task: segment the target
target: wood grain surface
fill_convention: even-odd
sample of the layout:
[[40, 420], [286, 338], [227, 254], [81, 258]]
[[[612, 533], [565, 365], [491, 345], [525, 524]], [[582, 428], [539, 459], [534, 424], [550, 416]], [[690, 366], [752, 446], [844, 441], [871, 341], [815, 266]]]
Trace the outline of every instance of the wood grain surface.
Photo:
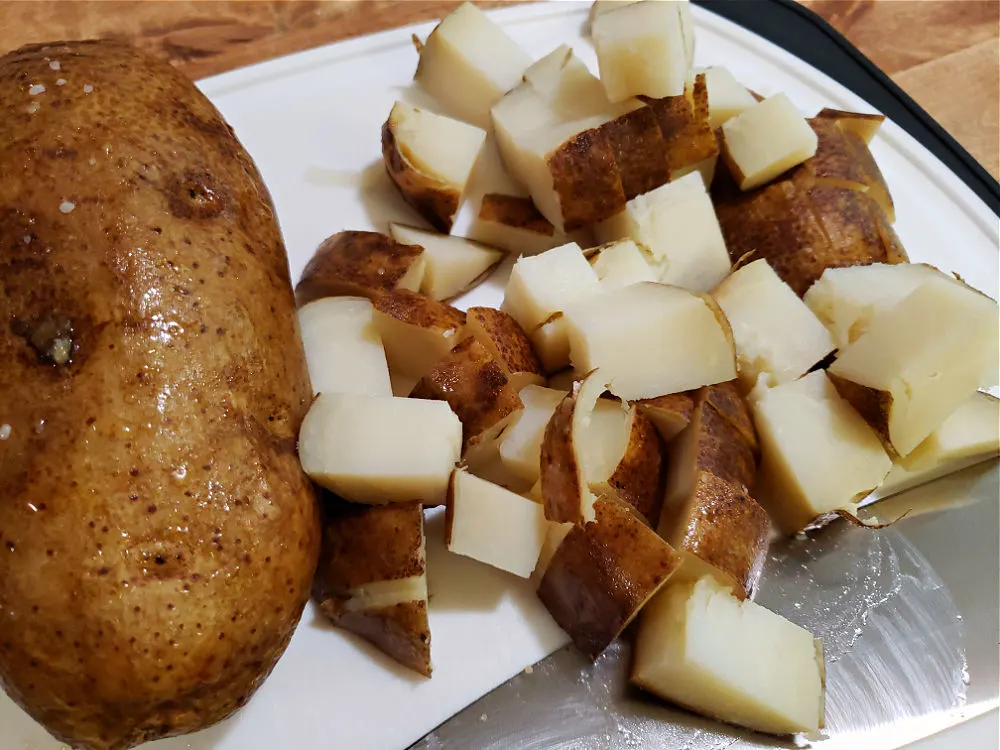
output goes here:
[[[243, 2], [175, 0], [0, 0], [0, 53], [30, 42], [87, 37], [111, 37], [126, 39], [165, 58], [195, 79], [335, 41], [440, 17], [458, 4], [457, 0], [256, 0]], [[994, 176], [1000, 178], [1000, 50], [1000, 0], [804, 0], [804, 4], [825, 18], [898, 83], [965, 146]], [[488, 7], [511, 3], [502, 1], [481, 3]]]

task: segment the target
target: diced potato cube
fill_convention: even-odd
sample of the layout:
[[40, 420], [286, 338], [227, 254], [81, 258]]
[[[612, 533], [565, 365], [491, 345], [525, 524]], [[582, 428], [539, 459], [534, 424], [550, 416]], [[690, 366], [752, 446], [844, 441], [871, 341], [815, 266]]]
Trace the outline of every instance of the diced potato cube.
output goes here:
[[484, 128], [490, 125], [490, 107], [507, 92], [518, 84], [532, 59], [506, 33], [475, 5], [464, 3], [443, 20], [433, 31], [422, 47], [415, 80], [443, 106], [449, 114]]
[[300, 329], [314, 393], [349, 393], [388, 396], [392, 395], [388, 367], [380, 336], [374, 325], [372, 304], [368, 299], [351, 297], [334, 297], [317, 300], [304, 306], [298, 312]]
[[685, 30], [680, 11], [681, 2], [641, 2], [626, 5], [598, 15], [593, 21], [592, 34], [599, 64], [601, 81], [610, 100], [623, 101], [630, 97], [642, 95], [657, 98], [681, 95], [691, 74]]
[[551, 223], [539, 212], [530, 198], [511, 195], [487, 194], [482, 199], [479, 211], [470, 228], [468, 235], [474, 239], [516, 255], [535, 255], [564, 243], [562, 235], [557, 234]]
[[521, 257], [514, 265], [505, 293], [501, 309], [508, 313], [527, 331], [532, 331], [545, 322], [554, 314], [560, 312], [573, 303], [598, 293], [601, 289], [598, 277], [586, 259], [580, 247], [575, 243], [570, 243], [531, 257]]
[[977, 392], [971, 399], [961, 406], [936, 430], [906, 457], [897, 460], [876, 493], [879, 498], [885, 498], [969, 467], [1000, 455], [1000, 401], [991, 395]]
[[555, 373], [570, 366], [570, 350], [565, 318], [561, 314], [557, 314], [530, 333], [530, 339], [546, 373]]
[[[394, 385], [393, 393], [398, 395], [395, 382], [408, 382], [411, 386], [430, 371], [437, 362], [448, 354], [458, 341], [458, 337], [465, 323], [465, 315], [457, 309], [418, 293], [398, 290], [391, 293], [376, 296], [372, 301], [375, 309], [374, 322], [382, 340]], [[407, 390], [401, 395], [409, 395]]]
[[739, 376], [746, 390], [752, 388], [761, 374], [767, 374], [775, 385], [798, 379], [834, 349], [833, 339], [824, 326], [786, 283], [779, 278], [764, 258], [740, 268], [722, 282], [712, 294], [730, 322], [736, 346]]
[[316, 399], [302, 423], [299, 442], [299, 454], [303, 469], [316, 483], [353, 502], [376, 504], [420, 499], [426, 506], [444, 503], [451, 473], [462, 452], [462, 424], [446, 402], [404, 398], [335, 394], [322, 394]]
[[739, 601], [726, 588], [708, 576], [692, 584], [673, 584], [649, 603], [641, 617], [630, 681], [661, 697], [702, 714], [762, 732], [781, 735], [818, 731], [824, 724], [825, 674], [822, 643], [802, 628], [749, 600]]
[[815, 132], [785, 94], [776, 94], [748, 108], [722, 125], [725, 161], [741, 190], [747, 191], [765, 184], [784, 172], [816, 154], [818, 139]]
[[730, 271], [731, 262], [714, 208], [699, 172], [692, 172], [679, 179], [629, 201], [624, 211], [596, 226], [595, 233], [600, 241], [608, 242], [617, 239], [628, 238], [645, 247], [661, 282], [701, 292], [712, 290]]
[[657, 277], [642, 251], [633, 240], [626, 239], [615, 241], [600, 248], [598, 252], [590, 261], [604, 289], [610, 290], [645, 281], [657, 281]]
[[455, 469], [448, 498], [446, 522], [446, 544], [449, 551], [472, 558], [523, 578], [528, 578], [534, 569], [548, 530], [542, 505], [470, 474], [463, 470]]
[[828, 371], [841, 394], [857, 408], [885, 441], [901, 456], [907, 455], [936, 429], [986, 381], [995, 382], [1000, 353], [1000, 319], [995, 301], [945, 274], [933, 272], [925, 282], [894, 306], [874, 316], [865, 332], [853, 343], [844, 348]]
[[937, 272], [933, 267], [922, 264], [899, 263], [895, 264], [877, 264], [826, 269], [820, 279], [814, 283], [804, 295], [803, 300], [830, 332], [837, 347], [842, 349], [859, 338], [866, 330], [875, 315], [894, 306]]
[[712, 66], [704, 71], [708, 94], [710, 113], [710, 126], [713, 130], [758, 102], [745, 86], [739, 83], [728, 69], [720, 66]]
[[578, 371], [585, 372], [600, 368], [609, 382], [611, 392], [625, 400], [649, 398], [693, 389], [703, 385], [727, 381], [736, 377], [735, 354], [728, 323], [712, 301], [677, 287], [647, 282], [611, 291], [568, 309], [564, 316], [567, 324], [572, 364]]
[[761, 448], [761, 462], [758, 479], [757, 498], [783, 533], [794, 534], [819, 517], [835, 510], [851, 510], [859, 499], [881, 484], [891, 467], [891, 462], [876, 434], [839, 394], [823, 371], [816, 371], [799, 380], [772, 388], [760, 384], [749, 395]]
[[565, 396], [565, 392], [539, 386], [528, 385], [521, 389], [519, 395], [524, 408], [514, 422], [502, 435], [499, 445], [500, 457], [507, 468], [528, 483], [537, 482], [540, 476], [540, 450], [545, 429], [556, 407]]
[[418, 245], [424, 249], [425, 271], [419, 290], [437, 300], [449, 299], [469, 289], [502, 259], [503, 253], [496, 249], [459, 237], [431, 232], [398, 224], [390, 224], [390, 233], [396, 241], [411, 245]]

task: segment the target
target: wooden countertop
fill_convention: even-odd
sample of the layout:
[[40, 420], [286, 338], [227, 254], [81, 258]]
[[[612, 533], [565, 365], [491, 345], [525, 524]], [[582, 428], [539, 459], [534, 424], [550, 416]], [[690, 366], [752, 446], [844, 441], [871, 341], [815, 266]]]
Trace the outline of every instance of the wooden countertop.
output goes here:
[[[455, 0], [366, 0], [221, 2], [181, 0], [159, 2], [72, 0], [0, 0], [0, 54], [29, 42], [100, 36], [127, 39], [168, 59], [195, 79], [345, 38], [439, 17], [458, 4]], [[966, 147], [996, 178], [1000, 176], [1000, 2], [995, 0], [803, 0], [804, 4], [824, 17], [888, 74]], [[482, 3], [488, 6], [507, 4], [503, 1]]]

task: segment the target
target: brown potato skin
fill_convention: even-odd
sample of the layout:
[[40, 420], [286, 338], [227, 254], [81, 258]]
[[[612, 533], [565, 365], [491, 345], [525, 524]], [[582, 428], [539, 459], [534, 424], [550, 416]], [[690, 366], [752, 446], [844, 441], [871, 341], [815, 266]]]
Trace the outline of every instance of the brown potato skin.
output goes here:
[[640, 107], [605, 124], [600, 128], [611, 148], [619, 171], [626, 201], [663, 185], [671, 179], [666, 147], [656, 114], [650, 107]]
[[530, 231], [543, 236], [552, 237], [555, 233], [555, 228], [538, 210], [530, 198], [493, 193], [483, 195], [478, 216], [480, 220], [493, 222]]
[[[247, 701], [282, 654], [308, 598], [319, 545], [319, 517], [314, 489], [301, 471], [296, 453], [297, 432], [312, 396], [295, 314], [288, 264], [269, 195], [254, 165], [221, 116], [187, 79], [170, 67], [117, 42], [73, 42], [28, 46], [0, 58], [0, 100], [7, 114], [0, 123], [0, 421], [13, 427], [0, 452], [0, 677], [7, 694], [58, 738], [77, 748], [109, 750], [198, 729], [224, 718]], [[14, 320], [31, 327], [49, 315], [69, 323], [74, 341], [71, 361], [52, 365], [15, 329]], [[46, 85], [37, 113], [29, 112], [28, 82]], [[59, 211], [63, 200], [75, 204], [70, 213]]]
[[619, 497], [627, 503], [653, 527], [657, 524], [664, 497], [664, 485], [666, 466], [663, 444], [657, 428], [634, 406], [629, 412], [629, 437], [625, 452], [608, 481]]
[[467, 331], [477, 338], [499, 362], [518, 389], [529, 384], [543, 385], [546, 379], [540, 362], [525, 331], [516, 320], [504, 311], [487, 307], [471, 307], [466, 312]]
[[569, 139], [547, 156], [548, 167], [553, 180], [553, 187], [559, 198], [563, 221], [563, 231], [572, 232], [609, 218], [625, 209], [626, 200], [621, 177], [611, 145], [601, 130], [597, 128], [583, 131]]
[[572, 426], [574, 412], [577, 406], [577, 393], [570, 392], [560, 401], [546, 426], [540, 450], [540, 477], [546, 520], [562, 523], [579, 523], [583, 521], [582, 505], [590, 490], [586, 485], [574, 442]]
[[556, 550], [539, 584], [538, 595], [556, 621], [570, 636], [577, 647], [591, 659], [595, 659], [633, 619], [643, 606], [663, 585], [680, 564], [681, 557], [636, 515], [632, 509], [617, 497], [601, 496], [595, 503], [595, 521], [573, 527]]
[[384, 123], [382, 130], [382, 152], [387, 174], [404, 199], [408, 203], [437, 230], [445, 234], [449, 233], [460, 204], [461, 194], [449, 186], [419, 171], [403, 153], [395, 136], [393, 124], [391, 118]]

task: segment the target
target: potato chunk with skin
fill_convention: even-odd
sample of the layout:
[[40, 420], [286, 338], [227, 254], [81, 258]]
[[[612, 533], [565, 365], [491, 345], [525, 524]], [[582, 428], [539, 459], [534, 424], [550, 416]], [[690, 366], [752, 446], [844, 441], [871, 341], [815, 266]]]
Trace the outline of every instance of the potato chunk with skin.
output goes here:
[[395, 240], [406, 244], [419, 246], [424, 249], [425, 270], [419, 291], [438, 301], [450, 299], [468, 290], [484, 279], [503, 258], [503, 252], [460, 237], [440, 234], [398, 224], [390, 224], [390, 232]]
[[824, 108], [817, 114], [817, 118], [833, 119], [845, 130], [853, 133], [862, 139], [866, 145], [870, 143], [885, 120], [885, 116], [880, 114], [858, 113], [828, 108]]
[[318, 484], [353, 502], [373, 504], [419, 500], [427, 506], [444, 503], [451, 471], [461, 455], [462, 424], [446, 402], [414, 399], [337, 394], [322, 394], [316, 399], [303, 422], [299, 439], [299, 452], [303, 470]]
[[374, 325], [372, 304], [367, 298], [337, 297], [317, 300], [306, 305], [298, 310], [299, 326], [314, 393], [361, 393], [386, 396], [392, 395], [388, 368], [381, 339]]
[[672, 584], [646, 607], [640, 622], [630, 677], [632, 683], [665, 699], [707, 716], [762, 732], [781, 735], [818, 731], [824, 725], [825, 673], [822, 643], [802, 628], [748, 600], [740, 602], [726, 588], [708, 576], [694, 583]]
[[816, 134], [785, 94], [776, 94], [748, 108], [722, 125], [724, 144], [723, 156], [728, 167], [741, 190], [747, 191], [764, 184], [816, 154], [818, 142]]
[[531, 63], [531, 58], [496, 24], [473, 3], [464, 3], [437, 25], [419, 51], [420, 59], [414, 79], [442, 105], [447, 113], [483, 128], [490, 126], [490, 109], [497, 100], [520, 82], [525, 70]]
[[838, 349], [842, 349], [855, 341], [864, 333], [875, 316], [897, 304], [939, 271], [925, 264], [877, 264], [827, 269], [805, 294], [802, 300], [829, 330]]
[[758, 499], [782, 534], [795, 534], [819, 517], [836, 510], [851, 511], [859, 499], [881, 484], [891, 467], [891, 461], [876, 434], [839, 394], [823, 371], [816, 371], [799, 380], [768, 389], [761, 383], [749, 396], [761, 449], [761, 461], [756, 492]]
[[503, 369], [491, 354], [474, 338], [470, 337], [463, 340], [446, 356], [437, 363], [428, 374], [423, 377], [409, 394], [411, 398], [436, 399], [446, 401], [462, 422], [463, 428], [463, 444], [467, 444], [470, 439], [489, 428], [521, 406], [516, 390], [509, 381]]
[[598, 278], [577, 243], [569, 243], [536, 256], [520, 258], [514, 266], [506, 288], [501, 309], [508, 313], [526, 330], [530, 331], [545, 322], [554, 313], [561, 312], [569, 305], [578, 300], [598, 293], [600, 289]]
[[658, 280], [655, 272], [648, 262], [642, 250], [630, 238], [612, 242], [599, 248], [597, 253], [590, 261], [604, 289], [608, 290], [620, 288], [644, 281], [654, 282]]
[[405, 200], [436, 228], [445, 233], [450, 231], [474, 167], [482, 151], [486, 135], [485, 130], [396, 101], [382, 130], [382, 153], [387, 172]]
[[548, 530], [542, 506], [536, 502], [472, 475], [457, 468], [453, 474], [449, 491], [446, 520], [446, 544], [449, 551], [469, 557], [527, 579], [535, 567]]
[[640, 2], [627, 4], [596, 15], [592, 25], [592, 35], [600, 70], [600, 78], [610, 101], [622, 101], [633, 96], [643, 95], [655, 98], [681, 95], [691, 74], [679, 2]]
[[694, 401], [689, 393], [677, 393], [668, 395], [638, 400], [635, 405], [646, 418], [654, 425], [665, 442], [669, 442], [681, 432], [690, 422], [694, 408]]
[[623, 212], [595, 227], [595, 235], [604, 242], [627, 238], [646, 248], [659, 281], [699, 292], [708, 292], [727, 276], [731, 268], [730, 257], [711, 200], [698, 173], [692, 173], [629, 201]]
[[573, 306], [565, 313], [573, 366], [583, 373], [600, 367], [613, 394], [627, 400], [647, 398], [690, 390], [703, 385], [731, 380], [736, 377], [735, 354], [728, 323], [712, 301], [682, 289], [661, 284], [641, 283], [603, 294], [582, 304]]
[[656, 116], [666, 148], [670, 179], [675, 181], [694, 170], [701, 174], [705, 186], [711, 186], [715, 174], [719, 151], [719, 142], [710, 124], [710, 111], [705, 74], [697, 74], [692, 83], [686, 87], [682, 95], [657, 99], [643, 99]]
[[402, 502], [376, 506], [361, 506], [328, 495], [324, 502], [322, 548], [313, 587], [313, 596], [321, 611], [336, 626], [360, 636], [403, 665], [427, 677], [431, 674], [430, 633], [427, 615], [427, 592], [423, 508], [419, 502]]
[[361, 296], [372, 297], [384, 291], [402, 290], [417, 291], [421, 284], [425, 267], [422, 248], [402, 244], [383, 234], [375, 232], [345, 231], [331, 236], [320, 245], [305, 268], [295, 290], [296, 300], [299, 307], [317, 299], [336, 296]]
[[876, 493], [879, 498], [885, 498], [996, 457], [1000, 454], [1000, 400], [989, 394], [977, 392], [972, 398], [956, 409], [946, 421], [906, 457], [897, 460]]
[[773, 271], [764, 258], [740, 268], [722, 282], [712, 293], [731, 324], [736, 348], [739, 377], [745, 389], [749, 390], [756, 384], [759, 375], [766, 374], [775, 385], [799, 378], [834, 349], [834, 342], [828, 331], [799, 297]]
[[[666, 464], [666, 458], [662, 441], [655, 426], [634, 405], [626, 415], [618, 404], [608, 404], [624, 415], [625, 447], [611, 473], [604, 482], [598, 482], [598, 492], [602, 491], [604, 485], [614, 490], [618, 496], [655, 528], [661, 511]], [[603, 399], [598, 401], [598, 406], [607, 402]], [[613, 447], [609, 451], [612, 455], [616, 452]], [[607, 442], [614, 446], [614, 440]]]
[[566, 534], [546, 567], [538, 588], [539, 597], [555, 620], [570, 636], [577, 647], [593, 660], [622, 632], [647, 602], [662, 588], [679, 564], [677, 554], [627, 505], [615, 496], [603, 496], [595, 502], [595, 519], [583, 525], [576, 525]]
[[841, 350], [828, 372], [841, 395], [850, 402], [898, 455], [905, 456], [942, 424], [953, 411], [970, 397], [984, 381], [996, 382], [997, 363], [1000, 359], [1000, 324], [996, 302], [962, 283], [939, 272], [932, 272], [926, 281], [893, 307], [875, 315], [865, 332], [853, 343]]
[[391, 374], [414, 383], [426, 374], [437, 362], [448, 354], [457, 342], [465, 323], [465, 315], [457, 309], [421, 294], [400, 290], [390, 293], [377, 295], [373, 299], [375, 325], [381, 337]]
[[540, 463], [541, 447], [546, 427], [556, 408], [566, 395], [564, 392], [530, 384], [521, 389], [519, 396], [524, 409], [503, 435], [499, 444], [499, 451], [501, 458], [508, 469], [529, 484], [537, 482], [540, 476]]
[[518, 390], [529, 384], [541, 385], [546, 381], [540, 363], [531, 346], [530, 340], [521, 326], [509, 315], [503, 311], [487, 307], [470, 307], [466, 312], [466, 332], [474, 337], [484, 346], [503, 368], [513, 386]]
[[708, 96], [710, 112], [709, 126], [714, 130], [729, 120], [755, 104], [757, 100], [751, 95], [748, 89], [738, 82], [727, 68], [719, 66], [713, 66], [704, 71]]
[[554, 227], [538, 210], [530, 198], [496, 193], [483, 195], [478, 213], [469, 230], [469, 237], [517, 255], [534, 255], [563, 244], [565, 240], [557, 234]]

